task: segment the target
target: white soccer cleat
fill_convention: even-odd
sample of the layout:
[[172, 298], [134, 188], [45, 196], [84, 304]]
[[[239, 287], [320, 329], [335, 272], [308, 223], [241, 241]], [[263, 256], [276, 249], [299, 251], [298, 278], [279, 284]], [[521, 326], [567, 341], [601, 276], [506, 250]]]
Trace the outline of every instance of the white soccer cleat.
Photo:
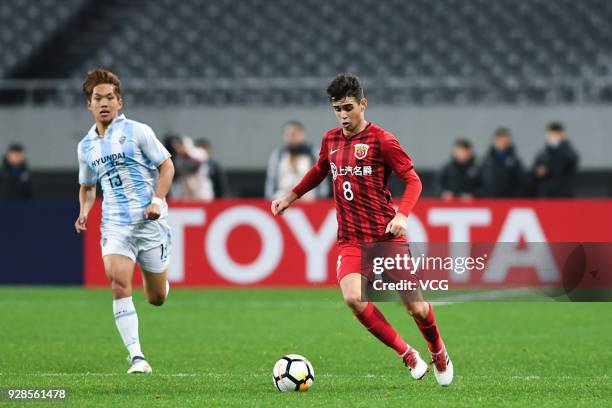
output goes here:
[[152, 374], [152, 369], [148, 362], [142, 357], [137, 356], [132, 359], [130, 367], [127, 372], [129, 374]]
[[429, 370], [429, 366], [421, 357], [419, 352], [412, 348], [413, 347], [408, 346], [408, 350], [401, 356], [406, 366], [409, 370], [411, 374], [414, 379], [419, 380], [425, 376]]
[[437, 381], [439, 385], [443, 386], [447, 386], [451, 384], [453, 380], [454, 372], [453, 365], [451, 360], [444, 346], [440, 352], [436, 353], [431, 353], [433, 366], [434, 366], [434, 374]]

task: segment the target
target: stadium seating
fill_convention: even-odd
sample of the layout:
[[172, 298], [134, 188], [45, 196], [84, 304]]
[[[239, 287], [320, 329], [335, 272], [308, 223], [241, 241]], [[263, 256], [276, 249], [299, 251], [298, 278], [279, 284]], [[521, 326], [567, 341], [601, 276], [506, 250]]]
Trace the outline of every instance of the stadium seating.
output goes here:
[[34, 2], [26, 0], [2, 0], [0, 4], [0, 48], [2, 55], [0, 59], [0, 78], [10, 77], [10, 73], [34, 53], [38, 51], [44, 44], [70, 17], [76, 13], [87, 0], [38, 0]]
[[[102, 15], [109, 20], [121, 14], [121, 24], [98, 41], [91, 40], [78, 47], [79, 37], [96, 38], [96, 29], [105, 22], [89, 23], [90, 31], [74, 33], [75, 48], [80, 51], [80, 58], [64, 62], [60, 71], [67, 77], [79, 78], [91, 67], [104, 66], [115, 70], [124, 78], [168, 78], [161, 94], [148, 92], [144, 87], [127, 87], [127, 91], [141, 103], [177, 102], [182, 104], [319, 103], [325, 98], [322, 89], [331, 76], [340, 71], [356, 71], [366, 80], [371, 98], [392, 103], [420, 104], [525, 103], [571, 103], [612, 101], [612, 2], [608, 0], [354, 0], [348, 3], [337, 0], [180, 0], [115, 0], [101, 3], [114, 9]], [[0, 62], [0, 78], [20, 74], [11, 70], [30, 57], [47, 37], [87, 0], [52, 1], [3, 0], [0, 4], [1, 19], [0, 38], [4, 56]], [[73, 96], [59, 96], [64, 103], [72, 103]], [[196, 78], [203, 81], [190, 85], [183, 81]]]

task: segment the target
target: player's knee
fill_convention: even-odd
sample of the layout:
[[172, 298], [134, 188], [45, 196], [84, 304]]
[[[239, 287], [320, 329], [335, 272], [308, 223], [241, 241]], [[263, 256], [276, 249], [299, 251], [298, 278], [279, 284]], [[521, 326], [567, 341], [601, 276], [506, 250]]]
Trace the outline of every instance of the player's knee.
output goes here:
[[425, 302], [409, 302], [405, 304], [408, 312], [413, 318], [424, 320], [427, 316], [428, 308], [428, 304]]
[[155, 293], [157, 294], [152, 294], [148, 295], [148, 302], [152, 305], [157, 306], [161, 306], [165, 303], [166, 299], [166, 294], [162, 293]]
[[125, 282], [121, 280], [113, 279], [111, 277], [111, 288], [115, 299], [118, 299], [131, 296], [132, 294], [131, 285], [129, 282]]
[[347, 293], [345, 294], [344, 295], [344, 301], [346, 305], [354, 311], [360, 311], [361, 308], [363, 303], [361, 299], [361, 295], [358, 293]]

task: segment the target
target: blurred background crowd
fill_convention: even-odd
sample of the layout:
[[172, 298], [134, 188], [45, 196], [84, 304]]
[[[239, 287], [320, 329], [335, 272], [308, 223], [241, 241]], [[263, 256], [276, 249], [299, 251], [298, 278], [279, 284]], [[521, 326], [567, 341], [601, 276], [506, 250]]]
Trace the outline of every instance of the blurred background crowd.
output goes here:
[[[480, 197], [612, 197], [612, 145], [610, 141], [612, 94], [612, 2], [607, 0], [355, 0], [348, 6], [339, 0], [269, 0], [183, 0], [106, 0], [5, 0], [0, 3], [0, 152], [5, 152], [0, 177], [0, 199], [74, 199], [76, 195], [76, 145], [92, 123], [79, 87], [87, 69], [102, 67], [116, 72], [121, 79], [127, 117], [149, 124], [174, 156], [178, 174], [170, 196], [176, 199], [209, 200], [234, 197], [276, 197], [294, 186], [317, 158], [321, 134], [335, 125], [324, 91], [327, 84], [338, 72], [355, 72], [364, 80], [369, 119], [394, 133], [412, 157], [424, 184], [423, 196], [462, 201]], [[304, 199], [319, 199], [331, 196], [328, 182]], [[392, 193], [400, 193], [404, 187], [394, 177], [390, 181]]]
[[[468, 200], [476, 198], [519, 198], [530, 197], [553, 198], [575, 197], [575, 178], [580, 158], [569, 140], [561, 123], [552, 121], [547, 127], [541, 148], [532, 164], [525, 165], [514, 145], [510, 129], [501, 127], [494, 131], [490, 144], [479, 158], [470, 140], [463, 137], [457, 139], [452, 146], [450, 159], [436, 174], [436, 194], [446, 200]], [[207, 139], [194, 139], [188, 135], [168, 134], [163, 139], [163, 143], [173, 157], [175, 168], [175, 177], [169, 196], [174, 199], [210, 201], [216, 199], [235, 197], [222, 164], [213, 158], [212, 147]], [[265, 198], [274, 199], [285, 195], [295, 186], [316, 162], [318, 158], [319, 147], [306, 142], [304, 125], [295, 119], [285, 124], [282, 130], [282, 144], [270, 153], [263, 188]], [[30, 199], [33, 195], [25, 150], [19, 142], [10, 144], [5, 154], [0, 175], [0, 199]], [[330, 178], [301, 199], [308, 200], [331, 198]]]

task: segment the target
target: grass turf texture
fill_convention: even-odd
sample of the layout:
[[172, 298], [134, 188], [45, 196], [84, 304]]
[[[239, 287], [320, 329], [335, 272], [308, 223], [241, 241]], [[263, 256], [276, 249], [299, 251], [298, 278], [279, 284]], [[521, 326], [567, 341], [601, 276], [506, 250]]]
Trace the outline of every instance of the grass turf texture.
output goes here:
[[[146, 304], [141, 290], [134, 295], [139, 316], [141, 343], [155, 373], [151, 376], [128, 376], [125, 350], [115, 329], [109, 290], [90, 290], [79, 288], [0, 288], [0, 310], [2, 331], [0, 339], [0, 387], [68, 388], [70, 400], [57, 406], [145, 406], [149, 407], [186, 406], [416, 406], [420, 407], [461, 406], [612, 406], [612, 353], [608, 344], [612, 334], [612, 303], [468, 303], [439, 306], [435, 311], [455, 366], [455, 382], [445, 389], [436, 384], [432, 371], [420, 383], [413, 380], [394, 353], [368, 334], [342, 304], [338, 290], [172, 290], [167, 304], [160, 308]], [[276, 360], [288, 352], [306, 355], [314, 365], [316, 376], [314, 387], [307, 393], [279, 393], [272, 384], [271, 369]], [[398, 304], [380, 304], [388, 319], [417, 348], [425, 353], [426, 347], [413, 322]]]

